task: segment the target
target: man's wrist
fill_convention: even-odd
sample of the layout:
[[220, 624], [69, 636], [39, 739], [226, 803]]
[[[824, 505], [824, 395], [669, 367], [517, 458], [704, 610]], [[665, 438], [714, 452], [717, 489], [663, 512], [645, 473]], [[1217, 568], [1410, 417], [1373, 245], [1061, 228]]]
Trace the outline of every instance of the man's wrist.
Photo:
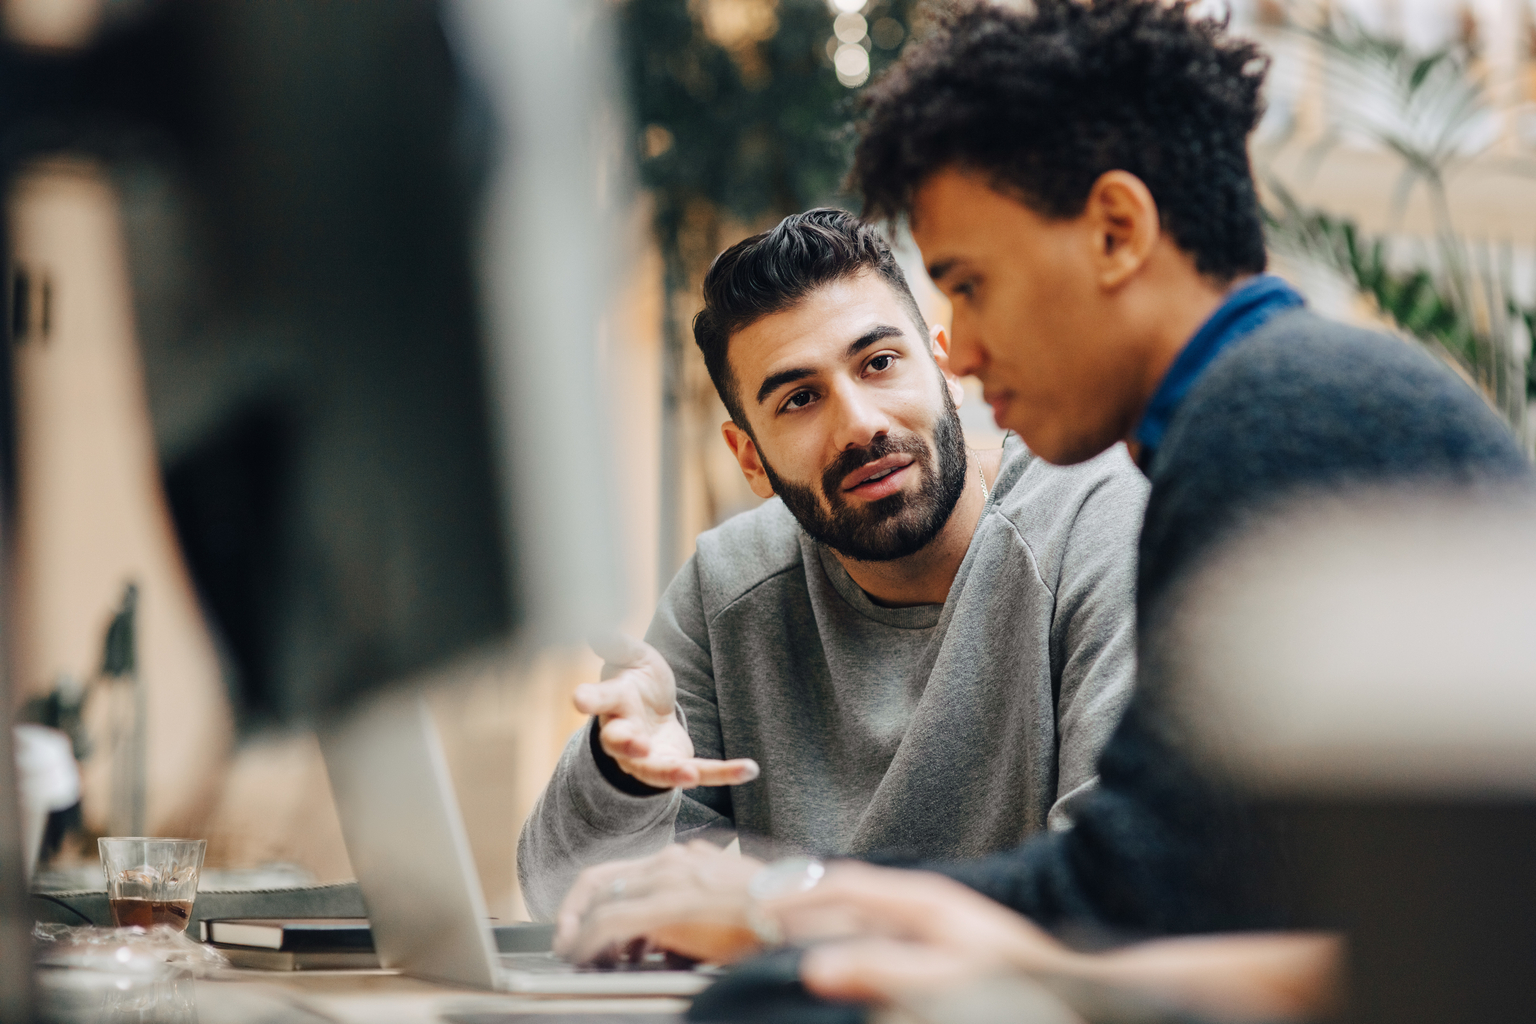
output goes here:
[[808, 891], [820, 882], [826, 871], [824, 863], [820, 859], [801, 856], [785, 858], [763, 866], [748, 883], [748, 903], [746, 917], [748, 925], [762, 944], [771, 948], [783, 945], [786, 938], [777, 919], [765, 911], [762, 902]]
[[652, 786], [624, 772], [615, 759], [603, 749], [599, 733], [600, 729], [598, 717], [594, 716], [591, 720], [588, 731], [590, 749], [599, 772], [608, 783], [627, 795], [639, 797], [655, 796], [669, 792], [669, 790]]

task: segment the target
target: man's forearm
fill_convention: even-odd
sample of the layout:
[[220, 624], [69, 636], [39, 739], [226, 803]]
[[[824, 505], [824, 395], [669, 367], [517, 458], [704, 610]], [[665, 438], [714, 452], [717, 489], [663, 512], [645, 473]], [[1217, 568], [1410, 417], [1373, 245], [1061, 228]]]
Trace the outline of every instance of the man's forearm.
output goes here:
[[1047, 927], [1069, 920], [1080, 919], [1090, 901], [1076, 883], [1065, 848], [1066, 833], [1039, 833], [1021, 847], [980, 858], [960, 861], [912, 862], [901, 866], [943, 874], [975, 890], [981, 894]]
[[1342, 991], [1343, 940], [1336, 934], [1317, 932], [1274, 932], [1266, 933], [1229, 933], [1143, 942], [1101, 954], [1075, 954], [1068, 962], [1049, 965], [1046, 972], [1149, 993], [1164, 1001], [1219, 1019], [1288, 1020], [1331, 1018], [1339, 1008]]

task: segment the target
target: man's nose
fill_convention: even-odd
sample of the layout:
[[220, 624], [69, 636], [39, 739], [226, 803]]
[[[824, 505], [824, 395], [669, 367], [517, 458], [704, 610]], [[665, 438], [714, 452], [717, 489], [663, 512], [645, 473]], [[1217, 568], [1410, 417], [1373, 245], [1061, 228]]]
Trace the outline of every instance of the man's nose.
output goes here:
[[950, 341], [949, 356], [950, 369], [956, 376], [966, 376], [979, 374], [986, 362], [985, 351], [980, 341], [978, 333], [972, 325], [957, 315], [953, 323]]
[[851, 382], [841, 387], [837, 396], [839, 413], [834, 441], [839, 450], [867, 447], [878, 436], [889, 432], [890, 420], [864, 389]]

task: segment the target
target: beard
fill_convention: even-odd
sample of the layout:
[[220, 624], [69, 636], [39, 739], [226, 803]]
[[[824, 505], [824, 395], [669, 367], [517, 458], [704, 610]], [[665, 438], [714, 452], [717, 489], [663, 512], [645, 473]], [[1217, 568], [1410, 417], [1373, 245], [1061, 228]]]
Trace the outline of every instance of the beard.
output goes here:
[[[763, 458], [764, 470], [772, 486], [805, 531], [817, 541], [853, 560], [874, 562], [900, 559], [925, 547], [946, 524], [964, 489], [968, 463], [959, 417], [947, 386], [941, 386], [945, 410], [934, 426], [932, 446], [917, 434], [900, 437], [879, 436], [866, 448], [845, 451], [822, 473], [819, 497], [812, 485], [784, 481]], [[901, 491], [856, 508], [842, 494], [841, 482], [851, 472], [878, 459], [897, 453], [911, 454], [922, 476], [917, 492]]]

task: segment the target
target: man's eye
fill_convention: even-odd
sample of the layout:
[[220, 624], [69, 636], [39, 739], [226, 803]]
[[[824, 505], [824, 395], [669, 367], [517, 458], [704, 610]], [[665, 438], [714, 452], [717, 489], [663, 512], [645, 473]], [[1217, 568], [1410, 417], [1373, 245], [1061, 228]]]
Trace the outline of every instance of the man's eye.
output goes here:
[[814, 398], [814, 393], [807, 391], [800, 391], [790, 396], [785, 402], [783, 408], [786, 409], [795, 409], [802, 408], [809, 404]]
[[873, 372], [880, 372], [890, 367], [893, 363], [895, 357], [890, 354], [881, 354], [871, 359], [868, 365], [868, 369]]

